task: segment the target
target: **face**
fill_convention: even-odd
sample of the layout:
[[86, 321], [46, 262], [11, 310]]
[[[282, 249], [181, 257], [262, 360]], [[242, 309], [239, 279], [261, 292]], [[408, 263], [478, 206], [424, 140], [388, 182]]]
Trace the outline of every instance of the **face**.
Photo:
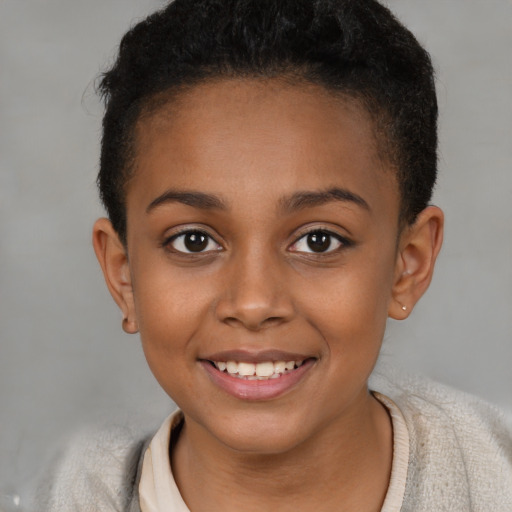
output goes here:
[[281, 452], [317, 438], [332, 428], [347, 425], [367, 409], [370, 398], [365, 387], [381, 346], [396, 271], [399, 197], [393, 171], [378, 158], [371, 120], [355, 101], [334, 98], [315, 86], [290, 86], [277, 81], [232, 81], [200, 85], [138, 123], [135, 173], [127, 188], [127, 261], [133, 304], [129, 312], [137, 323], [147, 361], [157, 380], [184, 412], [188, 425], [211, 439], [238, 450], [253, 452]]

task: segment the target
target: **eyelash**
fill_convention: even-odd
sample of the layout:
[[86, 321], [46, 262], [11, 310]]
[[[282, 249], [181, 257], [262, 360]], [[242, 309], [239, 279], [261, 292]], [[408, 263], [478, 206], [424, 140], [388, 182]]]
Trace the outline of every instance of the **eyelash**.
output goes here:
[[[352, 246], [353, 242], [342, 236], [327, 229], [319, 228], [315, 228], [301, 234], [301, 236], [288, 248], [293, 252], [297, 252], [307, 254], [313, 254], [319, 256], [326, 255], [330, 255]], [[329, 238], [327, 249], [323, 251], [307, 250], [297, 250], [296, 247], [303, 239], [307, 245], [308, 241], [308, 237], [316, 235], [321, 235]], [[339, 245], [332, 249], [333, 240], [335, 240]]]
[[[293, 252], [320, 256], [333, 254], [343, 249], [353, 246], [353, 242], [342, 236], [327, 229], [315, 228], [301, 234], [287, 249]], [[222, 250], [222, 246], [207, 232], [201, 229], [192, 229], [188, 228], [180, 231], [165, 239], [161, 246], [167, 249], [167, 250], [178, 254], [195, 255], [209, 253]], [[297, 247], [303, 239], [307, 245], [308, 237], [317, 236], [328, 237], [328, 244], [326, 250], [316, 251], [310, 247], [311, 250], [297, 250]], [[198, 235], [206, 239], [199, 242], [206, 243], [203, 249], [197, 251], [187, 250], [185, 239], [186, 235]], [[178, 240], [183, 247], [179, 248], [174, 245]], [[339, 244], [332, 249], [333, 240]], [[214, 248], [208, 248], [212, 243], [217, 246]]]
[[[162, 245], [163, 247], [172, 252], [180, 254], [193, 255], [207, 253], [221, 250], [222, 248], [210, 234], [203, 230], [199, 229], [192, 229], [185, 229], [165, 239]], [[185, 239], [186, 235], [195, 235], [206, 237], [206, 249], [213, 242], [217, 247], [213, 249], [203, 250], [198, 251], [184, 250], [178, 248], [172, 245], [181, 239], [182, 239], [181, 243], [186, 250]]]

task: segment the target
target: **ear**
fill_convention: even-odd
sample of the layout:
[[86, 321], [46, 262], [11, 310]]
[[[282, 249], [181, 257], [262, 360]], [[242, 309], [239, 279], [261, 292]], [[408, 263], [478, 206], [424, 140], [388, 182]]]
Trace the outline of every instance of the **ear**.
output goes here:
[[436, 259], [441, 247], [443, 238], [444, 216], [442, 210], [434, 206], [429, 206], [421, 212], [413, 225], [404, 229], [401, 236], [396, 260], [394, 281], [391, 300], [388, 311], [388, 316], [399, 320], [408, 317], [416, 303], [426, 291], [432, 279]]
[[105, 218], [100, 218], [95, 223], [93, 229], [93, 244], [96, 255], [102, 269], [107, 286], [112, 296], [119, 307], [123, 315], [123, 329], [128, 333], [136, 333], [138, 329], [135, 312], [134, 298], [130, 271], [126, 248], [120, 240], [110, 221]]

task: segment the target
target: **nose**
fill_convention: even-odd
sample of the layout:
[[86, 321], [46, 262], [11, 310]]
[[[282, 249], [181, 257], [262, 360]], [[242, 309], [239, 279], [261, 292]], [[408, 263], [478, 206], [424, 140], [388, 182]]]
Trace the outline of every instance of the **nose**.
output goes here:
[[216, 315], [219, 320], [231, 326], [240, 326], [252, 331], [258, 331], [290, 321], [294, 314], [294, 309], [285, 275], [277, 262], [260, 254], [252, 254], [248, 253], [233, 259], [226, 270], [223, 293], [216, 305]]

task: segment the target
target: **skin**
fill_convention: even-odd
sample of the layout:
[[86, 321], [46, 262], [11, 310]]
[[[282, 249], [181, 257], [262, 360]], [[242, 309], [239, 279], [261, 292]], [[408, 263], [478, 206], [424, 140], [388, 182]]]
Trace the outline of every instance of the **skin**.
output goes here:
[[[186, 421], [172, 456], [173, 473], [185, 502], [193, 512], [224, 510], [302, 510], [349, 510], [380, 510], [388, 486], [392, 459], [392, 427], [387, 412], [367, 390], [367, 381], [378, 357], [387, 318], [404, 319], [429, 285], [442, 238], [443, 214], [436, 206], [425, 209], [414, 224], [399, 231], [399, 192], [392, 166], [379, 158], [370, 117], [354, 100], [335, 98], [317, 86], [294, 86], [275, 80], [226, 80], [197, 86], [143, 119], [137, 125], [135, 174], [127, 186], [127, 246], [122, 244], [106, 218], [96, 221], [92, 240], [108, 286], [125, 317], [124, 329], [140, 334], [147, 361], [157, 380], [183, 411]], [[283, 351], [309, 358], [309, 366], [297, 383], [271, 399], [248, 399], [225, 392], [211, 377], [203, 363], [216, 353], [237, 350], [253, 356], [265, 350]], [[210, 237], [205, 252], [184, 254], [182, 230], [201, 230]], [[313, 252], [306, 234], [316, 229], [330, 234], [331, 245], [325, 252]]]

